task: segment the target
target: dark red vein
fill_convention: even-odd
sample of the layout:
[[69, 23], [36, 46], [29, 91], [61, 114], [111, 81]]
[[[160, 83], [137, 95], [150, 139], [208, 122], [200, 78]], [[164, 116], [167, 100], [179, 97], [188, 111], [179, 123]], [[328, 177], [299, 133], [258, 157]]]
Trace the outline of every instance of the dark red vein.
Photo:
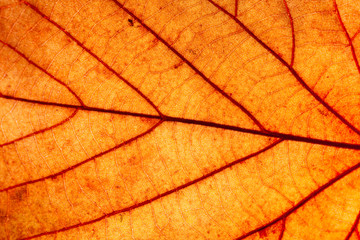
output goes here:
[[6, 46], [15, 52], [23, 58], [29, 63], [37, 68], [43, 72], [51, 78], [57, 82], [62, 85], [77, 99], [81, 106], [85, 106], [83, 102], [79, 96], [66, 84], [54, 76], [45, 69], [40, 66], [31, 60], [27, 57], [21, 52], [16, 49], [16, 48], [9, 44], [4, 42], [0, 39], [0, 43], [4, 44]]
[[276, 218], [270, 222], [247, 233], [236, 239], [237, 240], [245, 239], [245, 238], [266, 228], [269, 227], [286, 218], [291, 214], [304, 205], [309, 201], [314, 198], [319, 194], [335, 183], [351, 173], [356, 170], [360, 168], [360, 161], [359, 163], [351, 167], [345, 171], [329, 181], [325, 184], [321, 186], [317, 189], [304, 198], [298, 203], [280, 216]]
[[351, 37], [351, 41], [355, 41], [354, 40], [360, 32], [360, 29]]
[[211, 172], [199, 178], [193, 180], [187, 183], [170, 190], [152, 198], [134, 205], [106, 214], [98, 218], [85, 222], [70, 226], [60, 229], [52, 231], [46, 232], [41, 233], [36, 235], [24, 238], [22, 239], [32, 239], [34, 238], [57, 233], [66, 231], [72, 229], [91, 224], [97, 222], [114, 215], [121, 213], [130, 211], [143, 206], [151, 203], [159, 199], [167, 196], [171, 194], [179, 191], [209, 178], [216, 174], [234, 166], [235, 165], [247, 160], [260, 154], [274, 147], [284, 140], [277, 140], [277, 141], [260, 150], [245, 157], [237, 160]]
[[1, 192], [7, 191], [15, 188], [38, 182], [43, 181], [47, 179], [52, 179], [64, 174], [86, 163], [104, 155], [121, 147], [125, 145], [127, 145], [136, 140], [148, 134], [157, 128], [163, 121], [160, 120], [153, 126], [146, 131], [130, 139], [107, 150], [93, 156], [92, 157], [85, 160], [65, 169], [54, 174], [43, 177], [18, 184], [2, 189], [0, 191]]
[[308, 86], [305, 82], [294, 69], [292, 66], [291, 66], [281, 57], [273, 50], [266, 44], [261, 40], [248, 28], [238, 19], [226, 10], [220, 6], [212, 0], [207, 0], [225, 14], [231, 18], [240, 26], [256, 41], [265, 49], [283, 64], [291, 73], [302, 86], [305, 89], [322, 105], [326, 108], [341, 121], [346, 125], [353, 131], [359, 135], [360, 135], [360, 131], [341, 115], [336, 111], [328, 104]]
[[166, 116], [164, 121], [168, 121], [179, 122], [190, 124], [199, 125], [230, 130], [257, 135], [265, 136], [270, 137], [286, 140], [298, 142], [303, 142], [315, 144], [328, 146], [342, 148], [360, 150], [360, 145], [347, 143], [337, 142], [331, 141], [305, 137], [286, 134], [274, 132], [264, 132], [256, 130], [243, 128], [239, 127], [221, 124], [210, 122], [188, 119], [174, 117], [170, 117]]
[[129, 15], [139, 23], [148, 31], [158, 40], [162, 43], [177, 56], [184, 62], [204, 80], [223, 96], [226, 98], [233, 104], [242, 110], [260, 129], [262, 131], [266, 131], [266, 130], [262, 125], [247, 109], [234, 99], [226, 93], [218, 86], [214, 83], [207, 77], [198, 69], [197, 69], [193, 63], [192, 63], [187, 59], [173, 47], [161, 37], [153, 30], [134, 14], [129, 10], [126, 8], [121, 4], [115, 0], [112, 0], [116, 5], [122, 9]]
[[99, 62], [107, 69], [120, 79], [130, 87], [153, 107], [159, 115], [159, 116], [163, 116], [163, 115], [160, 111], [150, 99], [146, 96], [138, 89], [127, 80], [124, 78], [117, 72], [111, 67], [96, 55], [88, 48], [82, 43], [73, 36], [61, 26], [57, 23], [52, 20], [47, 16], [41, 12], [38, 8], [31, 4], [25, 1], [23, 3], [27, 5], [42, 17], [51, 23], [64, 33], [64, 34], [72, 40], [89, 54], [93, 57]]
[[[58, 123], [49, 127], [36, 131], [21, 137], [5, 143], [1, 144], [0, 143], [0, 147], [3, 147], [14, 143], [22, 140], [26, 138], [28, 138], [36, 135], [37, 134], [43, 133], [50, 130], [55, 128], [63, 124], [64, 124], [69, 121], [75, 116], [78, 111], [78, 109], [75, 109], [70, 116]], [[0, 96], [1, 98], [1, 94]]]
[[284, 235], [286, 223], [286, 219], [285, 217], [282, 221], [281, 230], [280, 231], [282, 232], [280, 232], [278, 240], [282, 240]]
[[360, 75], [360, 68], [358, 60], [356, 54], [355, 49], [353, 45], [352, 40], [343, 22], [337, 5], [336, 0], [333, 1], [334, 6], [337, 16], [337, 17], [344, 32], [348, 41], [349, 45], [351, 49], [352, 55], [356, 66], [359, 73]]
[[26, 99], [3, 95], [0, 94], [0, 97], [13, 100], [46, 105], [77, 109], [79, 110], [100, 112], [128, 116], [141, 117], [153, 119], [157, 119], [162, 120], [166, 122], [176, 122], [209, 127], [217, 128], [225, 130], [229, 130], [263, 136], [278, 138], [280, 139], [298, 142], [304, 142], [308, 143], [341, 148], [349, 149], [360, 150], [360, 145], [356, 144], [347, 143], [324, 140], [281, 133], [267, 131], [265, 132], [258, 130], [243, 128], [235, 126], [217, 123], [198, 120], [167, 116], [165, 115], [162, 117], [155, 115], [146, 114], [129, 112], [124, 111], [110, 110], [97, 108], [63, 104], [56, 103], [44, 102], [33, 100]]
[[360, 212], [359, 212], [350, 230], [348, 234], [345, 238], [345, 240], [350, 240], [351, 237], [357, 228], [359, 224], [360, 218]]
[[0, 93], [0, 97], [6, 99], [17, 101], [25, 102], [29, 103], [33, 103], [42, 105], [59, 107], [70, 108], [82, 110], [87, 111], [91, 111], [107, 113], [132, 116], [150, 118], [158, 119], [162, 119], [159, 115], [155, 115], [139, 113], [132, 112], [122, 111], [107, 109], [98, 108], [94, 107], [82, 106], [66, 104], [51, 102], [45, 102], [37, 100], [27, 99], [6, 95]]
[[239, 5], [238, 1], [240, 0], [235, 0], [235, 5], [234, 16], [237, 17], [238, 11], [238, 3]]
[[293, 19], [289, 8], [286, 0], [283, 0], [285, 6], [290, 22], [291, 29], [292, 35], [292, 40], [291, 57], [290, 66], [293, 66], [295, 54], [295, 35]]

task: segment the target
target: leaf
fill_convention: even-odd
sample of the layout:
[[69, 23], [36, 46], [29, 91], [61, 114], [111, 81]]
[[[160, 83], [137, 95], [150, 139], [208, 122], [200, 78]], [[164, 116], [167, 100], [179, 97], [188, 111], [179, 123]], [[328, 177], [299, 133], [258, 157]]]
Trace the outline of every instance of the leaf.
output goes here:
[[358, 59], [359, 51], [360, 7], [356, 1], [329, 0], [325, 1], [275, 0], [245, 1], [211, 0], [168, 1], [160, 0], [28, 1], [2, 0], [0, 4], [0, 239], [351, 239], [359, 239], [360, 199], [359, 179], [360, 155], [360, 69]]

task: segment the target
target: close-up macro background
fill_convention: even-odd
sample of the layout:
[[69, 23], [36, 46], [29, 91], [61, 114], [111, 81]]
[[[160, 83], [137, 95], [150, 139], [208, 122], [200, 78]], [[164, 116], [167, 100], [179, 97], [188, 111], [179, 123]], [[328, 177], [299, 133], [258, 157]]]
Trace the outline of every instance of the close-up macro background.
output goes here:
[[22, 239], [57, 240], [63, 239], [186, 240], [206, 239], [211, 240], [360, 240], [360, 63], [360, 0], [55, 0], [0, 0], [0, 240]]

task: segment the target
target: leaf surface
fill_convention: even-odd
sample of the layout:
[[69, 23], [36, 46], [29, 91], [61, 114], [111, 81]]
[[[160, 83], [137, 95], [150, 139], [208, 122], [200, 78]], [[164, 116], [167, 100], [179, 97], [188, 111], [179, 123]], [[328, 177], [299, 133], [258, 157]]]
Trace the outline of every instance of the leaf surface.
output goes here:
[[66, 1], [17, 1], [5, 0], [0, 3], [0, 239], [359, 239], [360, 199], [359, 179], [360, 155], [360, 69], [358, 61], [359, 49], [360, 9], [358, 4], [341, 1], [262, 0], [258, 1], [197, 0], [183, 1], [146, 0]]

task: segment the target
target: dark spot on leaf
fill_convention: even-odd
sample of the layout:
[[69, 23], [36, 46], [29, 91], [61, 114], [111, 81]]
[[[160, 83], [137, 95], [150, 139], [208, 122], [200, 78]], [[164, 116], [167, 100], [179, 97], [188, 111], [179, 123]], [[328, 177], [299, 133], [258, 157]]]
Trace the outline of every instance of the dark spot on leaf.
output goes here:
[[7, 216], [6, 212], [0, 209], [0, 224], [5, 224], [6, 219], [7, 221]]
[[136, 157], [134, 156], [133, 156], [129, 158], [129, 161], [128, 161], [131, 166], [134, 166], [138, 164], [138, 161]]
[[98, 188], [98, 183], [90, 178], [88, 178], [85, 185], [90, 189], [95, 190]]
[[153, 119], [145, 118], [140, 118], [140, 120], [142, 123], [149, 124], [153, 123]]
[[187, 49], [188, 52], [193, 55], [197, 55], [197, 51], [193, 49]]
[[264, 238], [267, 237], [268, 234], [265, 229], [260, 231], [259, 232], [260, 238]]
[[182, 61], [174, 65], [174, 69], [176, 69], [182, 65], [183, 65], [183, 62]]
[[25, 199], [27, 194], [27, 190], [26, 186], [22, 187], [21, 187], [17, 189], [16, 189], [10, 193], [10, 196], [11, 200], [18, 202], [20, 202]]
[[323, 116], [328, 116], [328, 112], [325, 110], [321, 109], [317, 109], [318, 112]]
[[132, 19], [128, 19], [129, 24], [130, 26], [134, 26], [134, 21]]

